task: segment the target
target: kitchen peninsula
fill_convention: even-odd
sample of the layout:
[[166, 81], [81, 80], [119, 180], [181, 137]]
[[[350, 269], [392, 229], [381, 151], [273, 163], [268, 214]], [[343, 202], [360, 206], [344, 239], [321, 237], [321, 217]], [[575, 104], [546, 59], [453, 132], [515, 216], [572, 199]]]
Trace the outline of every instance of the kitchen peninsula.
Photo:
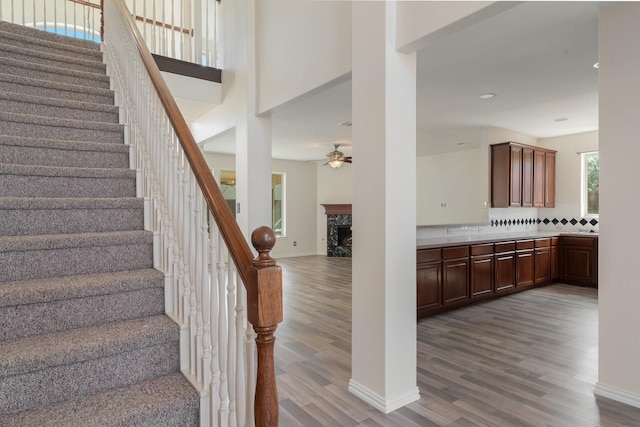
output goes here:
[[457, 236], [417, 240], [417, 317], [421, 318], [440, 312], [559, 281], [565, 283], [597, 287], [597, 267], [598, 233], [564, 233], [539, 231], [522, 233], [503, 233], [491, 235]]

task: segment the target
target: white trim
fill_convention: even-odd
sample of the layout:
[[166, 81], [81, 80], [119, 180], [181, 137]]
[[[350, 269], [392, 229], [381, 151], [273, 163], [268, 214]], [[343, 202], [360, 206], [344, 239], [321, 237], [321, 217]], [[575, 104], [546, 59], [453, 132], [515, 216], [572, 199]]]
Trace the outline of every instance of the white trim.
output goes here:
[[595, 388], [595, 395], [599, 397], [604, 397], [625, 404], [638, 408], [640, 408], [640, 394], [634, 393], [629, 392], [615, 387], [603, 384], [598, 382]]
[[398, 396], [392, 399], [388, 400], [351, 379], [348, 386], [348, 390], [353, 394], [380, 411], [387, 414], [408, 404], [420, 399], [420, 396], [418, 387], [411, 391], [403, 395]]

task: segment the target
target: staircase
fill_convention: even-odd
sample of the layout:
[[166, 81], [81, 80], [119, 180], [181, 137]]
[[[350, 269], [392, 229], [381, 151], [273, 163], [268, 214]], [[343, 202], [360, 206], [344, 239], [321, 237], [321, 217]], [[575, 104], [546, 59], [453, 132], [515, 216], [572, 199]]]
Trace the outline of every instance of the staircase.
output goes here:
[[143, 230], [143, 204], [136, 196], [135, 172], [129, 169], [128, 152], [98, 45], [0, 21], [0, 426], [190, 426], [199, 424], [199, 395], [180, 372], [178, 325], [164, 314], [164, 277], [153, 267], [152, 234]]

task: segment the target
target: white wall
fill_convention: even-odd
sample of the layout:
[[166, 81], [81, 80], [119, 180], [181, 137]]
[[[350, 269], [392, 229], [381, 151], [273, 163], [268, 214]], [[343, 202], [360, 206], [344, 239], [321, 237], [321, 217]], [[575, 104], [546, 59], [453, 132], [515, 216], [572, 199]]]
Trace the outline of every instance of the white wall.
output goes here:
[[487, 146], [477, 149], [453, 152], [417, 158], [417, 225], [473, 224], [486, 223], [488, 219], [488, 181], [486, 177]]
[[258, 80], [259, 100], [257, 112], [262, 113], [282, 104], [347, 74], [351, 72], [351, 3], [347, 2], [271, 0], [256, 2], [257, 47], [260, 53], [257, 65], [259, 72]]
[[627, 3], [623, 2], [602, 8], [600, 13], [599, 84], [600, 217], [599, 260], [599, 375], [596, 393], [640, 407], [640, 311], [637, 304], [640, 299], [640, 288], [637, 277], [638, 254], [637, 248], [640, 235], [638, 228], [638, 214], [640, 207], [636, 186], [640, 179], [638, 134], [640, 136], [640, 56], [637, 51], [637, 41], [640, 37], [640, 2]]
[[[272, 173], [285, 173], [285, 194], [286, 236], [276, 238], [277, 242], [271, 254], [275, 258], [310, 255], [316, 255], [317, 200], [316, 183], [316, 163], [281, 160], [272, 160]], [[214, 169], [214, 175], [219, 183], [220, 175], [220, 170], [235, 170], [235, 156], [205, 152], [205, 157], [210, 167]], [[292, 243], [297, 242], [295, 247]]]

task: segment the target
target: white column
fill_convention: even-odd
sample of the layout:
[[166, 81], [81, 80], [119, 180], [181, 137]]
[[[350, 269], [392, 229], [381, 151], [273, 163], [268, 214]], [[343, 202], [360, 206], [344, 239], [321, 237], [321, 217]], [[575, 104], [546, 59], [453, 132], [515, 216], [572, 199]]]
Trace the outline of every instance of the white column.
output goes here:
[[640, 313], [637, 303], [640, 298], [640, 289], [637, 278], [637, 243], [640, 238], [637, 215], [640, 210], [640, 200], [637, 196], [637, 185], [640, 181], [640, 169], [637, 164], [640, 157], [640, 145], [638, 141], [640, 129], [640, 54], [637, 47], [640, 39], [640, 3], [632, 2], [602, 7], [600, 15], [599, 78], [600, 213], [599, 266], [599, 374], [596, 393], [640, 408], [640, 334], [637, 327], [640, 322]]
[[354, 2], [352, 12], [353, 118], [353, 237], [352, 377], [349, 384], [349, 390], [381, 411], [388, 413], [418, 399], [416, 359], [416, 83], [416, 55], [396, 52], [395, 48], [396, 2]]
[[256, 8], [255, 4], [256, 0], [238, 0], [240, 9], [247, 8], [237, 15], [242, 18], [236, 23], [240, 37], [237, 43], [239, 69], [235, 76], [237, 88], [245, 92], [240, 97], [244, 97], [246, 102], [240, 104], [246, 108], [240, 108], [236, 130], [236, 199], [240, 204], [240, 212], [236, 213], [237, 220], [246, 237], [250, 238], [252, 231], [259, 226], [264, 225], [271, 226], [271, 169], [272, 147], [271, 116], [257, 117], [258, 81], [255, 15]]

